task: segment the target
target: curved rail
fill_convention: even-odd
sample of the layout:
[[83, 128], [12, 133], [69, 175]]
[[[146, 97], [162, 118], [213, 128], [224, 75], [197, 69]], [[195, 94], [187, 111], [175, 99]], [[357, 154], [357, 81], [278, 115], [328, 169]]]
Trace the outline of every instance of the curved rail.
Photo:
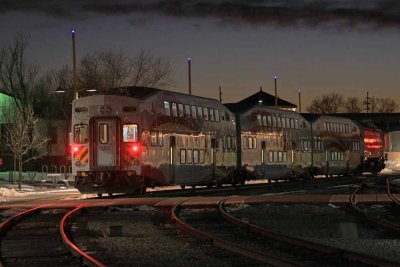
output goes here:
[[219, 209], [223, 217], [228, 221], [233, 224], [246, 229], [250, 232], [266, 237], [270, 238], [293, 245], [328, 254], [335, 256], [339, 256], [345, 259], [352, 261], [356, 261], [368, 264], [382, 266], [398, 266], [398, 264], [383, 259], [377, 258], [371, 256], [349, 251], [335, 247], [330, 246], [294, 237], [287, 236], [273, 231], [269, 229], [261, 227], [252, 223], [243, 221], [238, 218], [234, 217], [224, 210], [223, 206], [226, 200], [219, 202]]
[[65, 232], [66, 227], [70, 224], [70, 219], [74, 216], [81, 212], [84, 207], [85, 206], [78, 206], [63, 216], [59, 226], [61, 236], [64, 243], [70, 250], [72, 254], [81, 258], [84, 262], [85, 263], [91, 266], [97, 266], [104, 267], [107, 266], [83, 251], [78, 247], [70, 240]]
[[390, 178], [388, 178], [386, 179], [387, 189], [387, 194], [392, 201], [399, 207], [400, 207], [400, 201], [396, 196], [392, 194], [390, 186]]
[[43, 206], [39, 206], [32, 208], [19, 213], [7, 219], [1, 223], [0, 224], [0, 236], [2, 236], [9, 228], [23, 217], [31, 214], [32, 213], [37, 212], [41, 209], [45, 207]]
[[357, 206], [357, 202], [356, 198], [358, 193], [362, 188], [364, 184], [365, 183], [361, 183], [356, 189], [349, 197], [350, 207], [355, 214], [363, 218], [371, 223], [379, 226], [395, 234], [400, 236], [400, 226], [396, 224], [387, 221], [370, 215]]
[[177, 214], [179, 207], [184, 201], [182, 201], [174, 206], [171, 211], [171, 221], [174, 222], [177, 227], [186, 233], [200, 240], [208, 242], [215, 246], [223, 249], [258, 261], [276, 266], [298, 266], [298, 265], [285, 259], [283, 259], [273, 255], [270, 255], [246, 248], [242, 246], [233, 243], [216, 237], [208, 233], [199, 230], [182, 221]]

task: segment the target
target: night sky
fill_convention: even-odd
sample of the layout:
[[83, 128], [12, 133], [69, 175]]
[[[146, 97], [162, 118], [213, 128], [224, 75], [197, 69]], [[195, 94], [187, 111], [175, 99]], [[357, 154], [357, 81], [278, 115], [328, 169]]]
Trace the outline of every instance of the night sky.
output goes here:
[[0, 11], [0, 48], [10, 42], [15, 34], [22, 32], [30, 37], [28, 52], [28, 62], [38, 65], [43, 72], [72, 62], [71, 29], [76, 29], [77, 57], [103, 49], [116, 48], [133, 57], [143, 50], [151, 50], [151, 54], [170, 60], [173, 64], [175, 84], [170, 89], [187, 93], [187, 57], [192, 57], [192, 92], [196, 95], [218, 98], [218, 86], [222, 86], [224, 102], [236, 102], [258, 91], [261, 85], [266, 92], [274, 94], [273, 77], [278, 76], [278, 96], [297, 104], [298, 89], [302, 90], [303, 111], [315, 96], [325, 93], [335, 92], [348, 96], [365, 97], [368, 90], [371, 96], [393, 98], [400, 105], [400, 0], [368, 0], [354, 1], [348, 0], [292, 1], [252, 0], [221, 1], [145, 0], [139, 1], [129, 0], [99, 1], [1, 0]]

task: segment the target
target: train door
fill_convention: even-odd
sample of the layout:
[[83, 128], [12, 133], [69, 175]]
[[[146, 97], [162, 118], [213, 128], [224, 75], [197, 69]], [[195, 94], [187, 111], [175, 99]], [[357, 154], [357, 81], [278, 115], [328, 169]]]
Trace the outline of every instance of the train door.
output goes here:
[[119, 162], [118, 155], [119, 146], [118, 131], [118, 125], [117, 118], [95, 118], [92, 125], [93, 132], [92, 130], [94, 143], [93, 145], [95, 158], [94, 159], [94, 165], [98, 167], [112, 167], [116, 166]]

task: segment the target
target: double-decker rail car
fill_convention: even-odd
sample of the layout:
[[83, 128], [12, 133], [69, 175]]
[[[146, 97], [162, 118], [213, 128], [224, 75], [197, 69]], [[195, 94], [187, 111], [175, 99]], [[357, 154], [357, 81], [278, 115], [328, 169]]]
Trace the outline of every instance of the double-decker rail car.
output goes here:
[[312, 150], [312, 173], [315, 175], [341, 175], [358, 172], [361, 165], [362, 145], [361, 132], [360, 127], [352, 120], [342, 117], [324, 115], [302, 114], [310, 123], [312, 130], [313, 149]]
[[111, 194], [117, 192], [132, 193], [143, 192], [147, 186], [176, 184], [193, 186], [223, 182], [231, 177], [236, 167], [236, 152], [234, 115], [217, 100], [189, 95], [158, 89], [129, 87], [124, 90], [124, 95], [97, 95], [80, 98], [73, 102], [71, 147], [72, 151], [72, 171], [75, 176], [75, 186], [83, 193]]
[[253, 107], [246, 111], [237, 114], [237, 132], [240, 132], [237, 142], [240, 149], [238, 152], [238, 164], [242, 178], [264, 178], [271, 179], [290, 178], [303, 176], [311, 165], [310, 148], [309, 142], [311, 133], [308, 122], [298, 113], [291, 111], [266, 107], [261, 105]]

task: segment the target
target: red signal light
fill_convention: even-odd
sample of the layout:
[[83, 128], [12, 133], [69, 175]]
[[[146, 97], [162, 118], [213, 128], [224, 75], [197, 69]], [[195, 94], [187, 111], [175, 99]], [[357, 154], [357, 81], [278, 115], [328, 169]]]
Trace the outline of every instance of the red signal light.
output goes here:
[[135, 153], [139, 152], [139, 146], [137, 145], [133, 145], [132, 147], [132, 151]]

